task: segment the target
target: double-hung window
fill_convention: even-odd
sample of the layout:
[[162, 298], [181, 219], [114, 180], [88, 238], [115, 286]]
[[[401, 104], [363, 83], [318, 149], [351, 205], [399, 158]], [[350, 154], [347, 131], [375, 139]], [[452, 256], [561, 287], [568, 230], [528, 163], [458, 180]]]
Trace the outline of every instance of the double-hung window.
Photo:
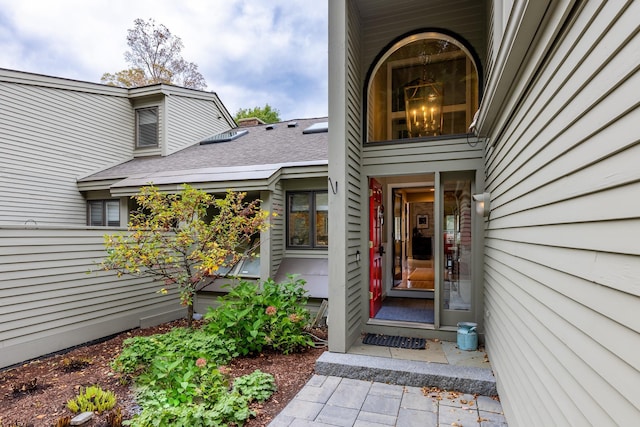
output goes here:
[[328, 195], [327, 191], [307, 191], [303, 192], [292, 192], [288, 193], [287, 202], [287, 246], [290, 248], [327, 248], [328, 244]]
[[136, 148], [157, 147], [158, 145], [158, 107], [153, 107], [151, 108], [136, 109]]
[[120, 221], [119, 200], [91, 200], [87, 202], [87, 223], [91, 226], [120, 226]]

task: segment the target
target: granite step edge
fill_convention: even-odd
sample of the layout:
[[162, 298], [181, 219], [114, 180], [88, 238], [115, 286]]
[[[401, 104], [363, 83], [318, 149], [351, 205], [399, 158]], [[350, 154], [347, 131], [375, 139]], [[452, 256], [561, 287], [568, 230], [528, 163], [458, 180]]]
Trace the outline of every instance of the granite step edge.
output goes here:
[[315, 366], [315, 372], [319, 375], [331, 376], [418, 387], [436, 387], [445, 390], [489, 396], [497, 396], [496, 381], [491, 369], [396, 359], [381, 357], [341, 353], [325, 352], [317, 360]]

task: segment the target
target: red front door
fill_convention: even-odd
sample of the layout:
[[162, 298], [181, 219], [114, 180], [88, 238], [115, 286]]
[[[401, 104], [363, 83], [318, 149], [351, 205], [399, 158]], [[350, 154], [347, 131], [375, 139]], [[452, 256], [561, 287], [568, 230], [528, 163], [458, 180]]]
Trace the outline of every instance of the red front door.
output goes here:
[[369, 182], [370, 208], [369, 214], [370, 224], [369, 256], [370, 264], [369, 278], [370, 282], [370, 317], [374, 318], [382, 304], [382, 256], [384, 252], [382, 244], [382, 229], [384, 213], [382, 202], [382, 187], [380, 183], [371, 177]]

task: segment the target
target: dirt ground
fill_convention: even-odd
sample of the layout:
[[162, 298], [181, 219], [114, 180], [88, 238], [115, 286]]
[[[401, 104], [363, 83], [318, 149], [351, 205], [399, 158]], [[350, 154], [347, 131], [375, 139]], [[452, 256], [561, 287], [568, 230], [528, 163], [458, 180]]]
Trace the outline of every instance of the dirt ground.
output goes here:
[[[112, 371], [109, 364], [119, 354], [122, 343], [128, 337], [166, 332], [173, 327], [185, 325], [185, 321], [176, 321], [154, 327], [125, 332], [103, 342], [78, 347], [69, 352], [41, 358], [10, 369], [0, 371], [0, 427], [53, 427], [62, 416], [75, 416], [66, 407], [66, 402], [75, 397], [79, 388], [96, 384], [115, 393], [117, 397], [117, 402], [126, 420], [132, 416], [136, 408], [133, 392], [130, 385], [123, 384], [121, 375]], [[278, 390], [265, 402], [254, 406], [257, 416], [249, 420], [244, 426], [251, 427], [266, 426], [286, 405], [303, 386], [313, 373], [315, 361], [326, 348], [313, 348], [302, 353], [287, 355], [266, 352], [255, 357], [239, 358], [230, 364], [232, 376], [241, 376], [257, 369], [274, 375]], [[101, 415], [95, 414], [93, 420], [83, 426], [98, 427], [107, 425], [105, 413]], [[90, 364], [83, 366], [68, 366], [69, 361], [90, 360]], [[322, 339], [327, 339], [326, 329], [316, 329], [312, 333]]]

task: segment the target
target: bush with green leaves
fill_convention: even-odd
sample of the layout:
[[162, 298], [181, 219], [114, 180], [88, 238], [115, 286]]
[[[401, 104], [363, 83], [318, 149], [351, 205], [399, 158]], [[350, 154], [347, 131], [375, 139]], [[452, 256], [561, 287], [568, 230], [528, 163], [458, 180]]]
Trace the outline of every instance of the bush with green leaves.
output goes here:
[[276, 388], [273, 376], [259, 371], [235, 379], [231, 387], [228, 369], [224, 366], [216, 367], [201, 357], [193, 363], [179, 357], [174, 360], [166, 357], [155, 359], [152, 367], [138, 378], [137, 400], [143, 409], [141, 413], [125, 424], [137, 427], [164, 426], [225, 426], [230, 424], [241, 425], [251, 416], [256, 414], [248, 407], [252, 401], [263, 401], [269, 398]]
[[[170, 354], [155, 358], [149, 369], [140, 375], [136, 382], [140, 389], [140, 402], [158, 400], [155, 390], [162, 390], [164, 394], [162, 398], [163, 402], [172, 406], [178, 406], [182, 404], [199, 403], [218, 399], [229, 387], [229, 377], [214, 365], [203, 358], [195, 360], [188, 360], [183, 357]], [[151, 398], [147, 398], [147, 391], [151, 391]]]
[[166, 354], [179, 354], [185, 359], [195, 360], [199, 358], [204, 358], [218, 364], [225, 364], [238, 355], [233, 339], [224, 338], [219, 335], [209, 333], [205, 331], [186, 328], [174, 328], [169, 333], [128, 338], [123, 344], [123, 348], [120, 354], [111, 364], [112, 368], [117, 371], [127, 373], [134, 373], [145, 369], [152, 365], [155, 359]]
[[235, 379], [233, 382], [233, 387], [242, 395], [248, 397], [250, 401], [264, 401], [270, 397], [276, 389], [275, 378], [271, 375], [258, 370], [257, 370], [252, 373]]
[[122, 423], [136, 427], [167, 426], [225, 426], [230, 424], [241, 425], [254, 414], [249, 406], [252, 401], [264, 401], [276, 390], [273, 376], [258, 371], [231, 381], [228, 368], [224, 365], [238, 355], [234, 338], [230, 339], [202, 329], [176, 328], [167, 333], [126, 339], [124, 343], [122, 352], [111, 364], [116, 371], [137, 375], [136, 382], [137, 402], [143, 410], [131, 420]]
[[241, 425], [254, 414], [250, 408], [251, 402], [267, 400], [276, 389], [274, 377], [259, 371], [231, 380], [226, 364], [236, 356], [259, 352], [265, 347], [288, 353], [313, 345], [311, 337], [304, 331], [309, 319], [304, 281], [291, 277], [284, 284], [269, 280], [260, 285], [243, 281], [220, 300], [220, 307], [207, 313], [207, 322], [202, 329], [176, 328], [167, 333], [126, 339], [121, 354], [111, 363], [116, 371], [136, 375], [137, 402], [143, 410], [132, 419], [122, 423], [136, 427], [167, 426], [212, 426]]
[[305, 332], [309, 319], [309, 313], [305, 306], [308, 300], [304, 286], [304, 280], [290, 276], [287, 282], [277, 283], [270, 279], [260, 284], [244, 281], [231, 288], [228, 294], [218, 298], [220, 305], [216, 308], [210, 308], [205, 317], [207, 323], [204, 328], [209, 333], [234, 339], [237, 351], [243, 355], [258, 353], [265, 348], [271, 348], [286, 354], [301, 350], [313, 344], [311, 336]]

